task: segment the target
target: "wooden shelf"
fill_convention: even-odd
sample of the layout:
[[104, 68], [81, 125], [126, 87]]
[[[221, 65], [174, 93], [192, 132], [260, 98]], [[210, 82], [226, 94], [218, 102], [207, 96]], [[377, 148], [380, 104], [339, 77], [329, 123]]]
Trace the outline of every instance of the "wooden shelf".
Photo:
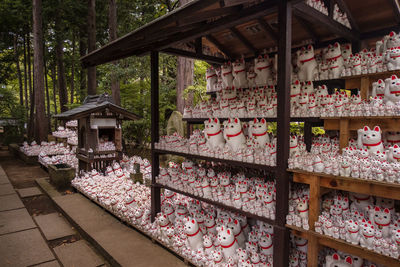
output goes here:
[[106, 211], [110, 214], [118, 219], [122, 222], [133, 228], [137, 231], [139, 232], [153, 241], [157, 243], [182, 259], [187, 265], [188, 263], [192, 266], [197, 266], [196, 264], [189, 259], [188, 259], [181, 254], [175, 250], [170, 246], [166, 244], [162, 241], [150, 235], [135, 225], [129, 222], [124, 220], [118, 216], [111, 210], [110, 210], [102, 205], [101, 204], [101, 203], [95, 200], [90, 198], [82, 191], [76, 188], [75, 189], [88, 199]]
[[[290, 225], [286, 225], [287, 228], [291, 229], [291, 231], [294, 235], [310, 240], [314, 238], [316, 239], [319, 245], [328, 247], [351, 254], [356, 255], [362, 258], [373, 262], [378, 264], [382, 264], [388, 267], [398, 267], [400, 264], [400, 260], [374, 252], [374, 251], [364, 248], [358, 245], [353, 245], [343, 240], [335, 238], [320, 234], [314, 231], [304, 229]], [[308, 256], [310, 253], [313, 248], [308, 245]], [[310, 259], [308, 259], [310, 264]]]
[[320, 173], [312, 173], [300, 170], [288, 170], [293, 173], [293, 181], [298, 183], [311, 184], [315, 179], [319, 180], [320, 187], [341, 190], [358, 193], [377, 196], [386, 198], [389, 197], [392, 199], [400, 200], [400, 184], [391, 183], [385, 182], [381, 182], [373, 180], [359, 179], [350, 177], [346, 177], [336, 176]]
[[[293, 122], [302, 122], [319, 123], [323, 124], [323, 120], [322, 120], [318, 117], [295, 117], [291, 118], [292, 123]], [[203, 124], [205, 120], [208, 120], [208, 118], [183, 118], [182, 120], [187, 122], [190, 124]], [[277, 120], [277, 118], [272, 118], [256, 117], [259, 119], [264, 119], [268, 122], [276, 122]], [[247, 121], [251, 121], [255, 119], [253, 118], [239, 118], [242, 122]], [[226, 120], [230, 118], [219, 118], [220, 122], [221, 122]]]
[[190, 154], [186, 153], [173, 151], [157, 149], [153, 149], [152, 151], [157, 154], [168, 154], [180, 156], [187, 158], [202, 160], [217, 162], [223, 163], [235, 166], [236, 167], [240, 167], [256, 169], [260, 169], [271, 172], [274, 172], [276, 168], [275, 166], [270, 166], [253, 163], [249, 163], [245, 162], [232, 160], [222, 159], [211, 157], [199, 155]]
[[270, 225], [274, 225], [274, 220], [264, 217], [253, 214], [231, 206], [228, 206], [219, 202], [215, 201], [205, 198], [201, 197], [182, 191], [160, 184], [156, 184], [153, 186], [164, 188], [177, 193], [180, 194], [185, 195], [194, 199], [197, 199], [201, 201], [223, 209], [228, 210], [232, 212], [241, 214], [247, 217], [256, 219], [257, 220], [263, 221], [270, 224]]

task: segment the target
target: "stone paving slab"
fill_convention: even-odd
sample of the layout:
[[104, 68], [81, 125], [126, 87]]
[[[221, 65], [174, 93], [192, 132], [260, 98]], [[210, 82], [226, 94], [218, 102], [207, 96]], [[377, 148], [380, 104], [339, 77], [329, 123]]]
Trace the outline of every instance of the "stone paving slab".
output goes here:
[[15, 232], [29, 229], [36, 228], [36, 225], [29, 214], [25, 208], [13, 210], [8, 211], [4, 211], [0, 212], [0, 235]]
[[10, 210], [15, 209], [24, 208], [24, 206], [17, 194], [12, 194], [10, 195], [0, 196], [0, 211]]
[[0, 184], [10, 184], [10, 182], [6, 175], [0, 175]]
[[104, 264], [104, 260], [97, 255], [93, 251], [84, 240], [80, 240], [76, 242], [64, 244], [60, 246], [54, 248], [54, 251], [63, 265], [65, 267], [74, 267], [79, 266], [92, 267], [96, 267]]
[[36, 187], [28, 187], [30, 188], [17, 189], [18, 192], [21, 198], [31, 197], [40, 195], [44, 194], [40, 191], [40, 189]]
[[16, 193], [13, 187], [10, 183], [6, 184], [1, 184], [0, 187], [0, 196], [14, 194]]
[[177, 267], [186, 266], [182, 261], [160, 246], [151, 242], [150, 240], [138, 232], [123, 224], [117, 219], [86, 198], [80, 194], [73, 194], [52, 198], [55, 202], [71, 219], [77, 226], [94, 240], [94, 245], [105, 252], [110, 258], [122, 266], [146, 267], [171, 266]]
[[47, 240], [52, 240], [72, 235], [76, 234], [75, 233], [75, 232], [65, 219], [57, 213], [52, 213], [45, 215], [41, 215], [34, 217], [34, 219], [40, 228]]
[[23, 267], [37, 264], [56, 259], [55, 258], [37, 228], [29, 230], [4, 235], [0, 236], [0, 266], [5, 267]]
[[56, 261], [52, 261], [44, 263], [38, 265], [34, 265], [34, 267], [60, 267], [60, 263], [59, 265], [58, 261], [54, 260]]

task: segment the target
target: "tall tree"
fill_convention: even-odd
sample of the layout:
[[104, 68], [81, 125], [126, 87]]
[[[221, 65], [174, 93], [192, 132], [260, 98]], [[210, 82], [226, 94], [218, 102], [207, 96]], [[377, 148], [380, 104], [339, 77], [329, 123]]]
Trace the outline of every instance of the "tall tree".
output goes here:
[[70, 101], [71, 105], [74, 101], [75, 87], [75, 34], [73, 31], [72, 36], [72, 52], [71, 69], [71, 83], [70, 87], [71, 95]]
[[35, 105], [36, 109], [35, 116], [35, 141], [40, 142], [46, 140], [47, 131], [46, 130], [47, 128], [45, 114], [44, 82], [43, 59], [43, 41], [42, 18], [42, 0], [33, 0], [33, 30], [34, 52], [34, 71]]
[[[195, 60], [184, 57], [178, 57], [177, 60], [177, 89], [176, 87], [177, 93], [176, 91], [177, 102], [176, 106], [178, 111], [180, 111], [183, 115], [184, 106], [187, 104], [191, 105], [190, 104], [191, 100], [189, 98], [186, 104], [185, 102], [184, 95], [183, 96], [184, 89], [193, 84], [194, 66], [194, 61]], [[182, 6], [190, 1], [191, 0], [179, 0], [180, 6]]]
[[23, 105], [23, 89], [22, 76], [20, 66], [19, 54], [18, 47], [18, 36], [16, 33], [14, 36], [14, 52], [15, 60], [17, 71], [19, 86], [20, 105]]
[[[96, 46], [96, 9], [95, 0], [88, 0], [88, 53], [89, 53], [95, 50]], [[96, 67], [90, 67], [87, 69], [88, 77], [88, 81], [87, 79], [88, 87], [88, 94], [91, 95], [95, 95], [96, 93], [97, 82], [96, 81]]]
[[32, 81], [31, 60], [31, 53], [30, 36], [30, 32], [28, 32], [27, 35], [27, 57], [28, 73], [29, 93], [30, 104], [29, 109], [28, 133], [28, 135], [29, 139], [33, 138], [35, 133], [34, 130], [34, 123], [35, 118], [34, 114], [35, 108], [35, 95], [34, 91], [35, 91], [34, 87], [32, 87]]
[[67, 105], [68, 97], [66, 85], [66, 79], [64, 63], [63, 40], [60, 38], [58, 38], [55, 49], [56, 51], [56, 58], [58, 70], [58, 82], [59, 96], [60, 108], [61, 112], [67, 111], [68, 109], [66, 105]]
[[[109, 38], [111, 42], [117, 38], [117, 7], [116, 0], [109, 0]], [[111, 78], [111, 87], [112, 97], [116, 105], [120, 105], [121, 104], [120, 93], [120, 83], [114, 68], [112, 69]], [[117, 61], [112, 63], [115, 64], [113, 65], [117, 66]]]
[[[24, 63], [24, 86], [25, 104], [25, 108], [28, 109], [28, 87], [27, 82], [28, 76], [27, 78], [28, 73], [27, 68], [26, 44], [26, 38], [24, 33], [23, 37], [24, 49], [24, 59], [23, 57]], [[25, 114], [28, 115], [28, 113]]]

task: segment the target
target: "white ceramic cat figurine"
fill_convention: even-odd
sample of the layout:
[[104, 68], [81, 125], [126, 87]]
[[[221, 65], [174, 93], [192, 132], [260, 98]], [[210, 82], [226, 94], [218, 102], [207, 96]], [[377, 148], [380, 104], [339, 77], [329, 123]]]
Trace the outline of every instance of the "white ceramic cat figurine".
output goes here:
[[267, 256], [271, 256], [273, 253], [273, 245], [272, 236], [269, 234], [264, 233], [259, 239], [259, 241], [260, 253]]
[[318, 65], [314, 56], [314, 50], [312, 45], [308, 45], [307, 47], [303, 47], [299, 53], [298, 54], [297, 65], [299, 69], [298, 74], [300, 81], [311, 81], [316, 80], [317, 77], [318, 79]]
[[396, 75], [392, 75], [391, 78], [386, 79], [385, 81], [385, 85], [384, 100], [387, 106], [388, 105], [396, 105], [400, 100], [400, 80]]
[[237, 118], [233, 118], [235, 119], [228, 119], [227, 124], [226, 122], [224, 133], [224, 137], [228, 146], [230, 147], [232, 151], [238, 151], [243, 148], [245, 148], [246, 140], [246, 139], [243, 132], [240, 120]]
[[225, 141], [221, 127], [221, 125], [219, 119], [217, 118], [211, 119], [213, 118], [210, 118], [204, 122], [205, 126], [205, 135], [209, 148], [214, 149], [218, 148], [223, 149], [224, 145], [225, 145]]
[[239, 60], [241, 61], [237, 60], [234, 64], [233, 62], [233, 77], [234, 75], [233, 86], [236, 88], [248, 88], [247, 74], [246, 72], [244, 59]]
[[231, 88], [233, 85], [233, 80], [232, 67], [231, 62], [227, 62], [221, 66], [221, 74], [222, 84], [223, 88]]
[[400, 48], [396, 47], [394, 48], [392, 48], [387, 52], [386, 57], [387, 67], [389, 71], [398, 70], [400, 69]]
[[264, 118], [260, 120], [259, 121], [256, 117], [252, 122], [251, 127], [251, 131], [250, 132], [255, 144], [258, 147], [263, 148], [267, 145], [266, 144], [270, 142], [269, 136], [267, 130], [267, 126], [266, 121]]
[[230, 258], [235, 256], [236, 251], [239, 247], [238, 243], [231, 229], [223, 226], [217, 228], [218, 234], [218, 239], [220, 243], [220, 246], [222, 250], [224, 257], [226, 260]]
[[328, 267], [353, 267], [353, 259], [349, 256], [347, 256], [343, 261], [340, 257], [339, 254], [336, 253], [331, 256], [330, 255], [326, 256], [326, 261], [325, 266]]
[[368, 126], [364, 126], [364, 128], [357, 131], [358, 135], [357, 144], [358, 148], [367, 148], [368, 150], [369, 155], [374, 155], [378, 151], [383, 152], [383, 147], [381, 134], [381, 130], [379, 126], [375, 126], [373, 130], [371, 130]]
[[254, 72], [256, 73], [256, 77], [255, 80], [256, 86], [266, 86], [268, 82], [268, 81], [271, 77], [271, 73], [272, 65], [271, 61], [268, 56], [269, 55], [265, 55], [264, 57], [260, 55], [259, 57], [254, 60], [255, 67]]
[[370, 220], [369, 222], [362, 225], [361, 236], [360, 240], [360, 244], [361, 246], [371, 250], [373, 250], [374, 246], [373, 243], [375, 235], [375, 231], [374, 227], [371, 223]]
[[210, 92], [215, 91], [215, 86], [217, 82], [217, 78], [218, 78], [215, 70], [211, 65], [211, 67], [207, 69], [206, 74], [207, 85], [206, 88], [207, 92]]
[[390, 234], [390, 228], [391, 216], [390, 211], [388, 208], [382, 209], [379, 207], [375, 207], [374, 209], [370, 209], [369, 212], [370, 218], [371, 220], [374, 224], [377, 231], [382, 231], [382, 234], [384, 238], [389, 238]]
[[185, 223], [184, 229], [187, 236], [188, 243], [192, 250], [197, 250], [203, 247], [203, 235], [196, 220], [188, 218], [186, 222]]
[[346, 237], [346, 241], [351, 243], [354, 245], [358, 245], [359, 243], [360, 238], [359, 229], [360, 231], [359, 227], [358, 222], [352, 220], [348, 220], [347, 222], [346, 220], [346, 231], [347, 229]]

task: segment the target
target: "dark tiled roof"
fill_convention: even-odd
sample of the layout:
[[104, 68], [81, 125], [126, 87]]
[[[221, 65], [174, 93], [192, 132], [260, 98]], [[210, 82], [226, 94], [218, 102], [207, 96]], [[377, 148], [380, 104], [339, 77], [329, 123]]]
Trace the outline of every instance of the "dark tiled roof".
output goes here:
[[53, 116], [54, 118], [63, 119], [74, 119], [88, 115], [93, 112], [97, 112], [106, 108], [108, 108], [113, 111], [117, 113], [122, 114], [125, 118], [134, 120], [140, 118], [139, 116], [126, 110], [121, 107], [114, 104], [112, 97], [106, 94], [87, 96], [84, 101], [84, 102], [81, 106]]

